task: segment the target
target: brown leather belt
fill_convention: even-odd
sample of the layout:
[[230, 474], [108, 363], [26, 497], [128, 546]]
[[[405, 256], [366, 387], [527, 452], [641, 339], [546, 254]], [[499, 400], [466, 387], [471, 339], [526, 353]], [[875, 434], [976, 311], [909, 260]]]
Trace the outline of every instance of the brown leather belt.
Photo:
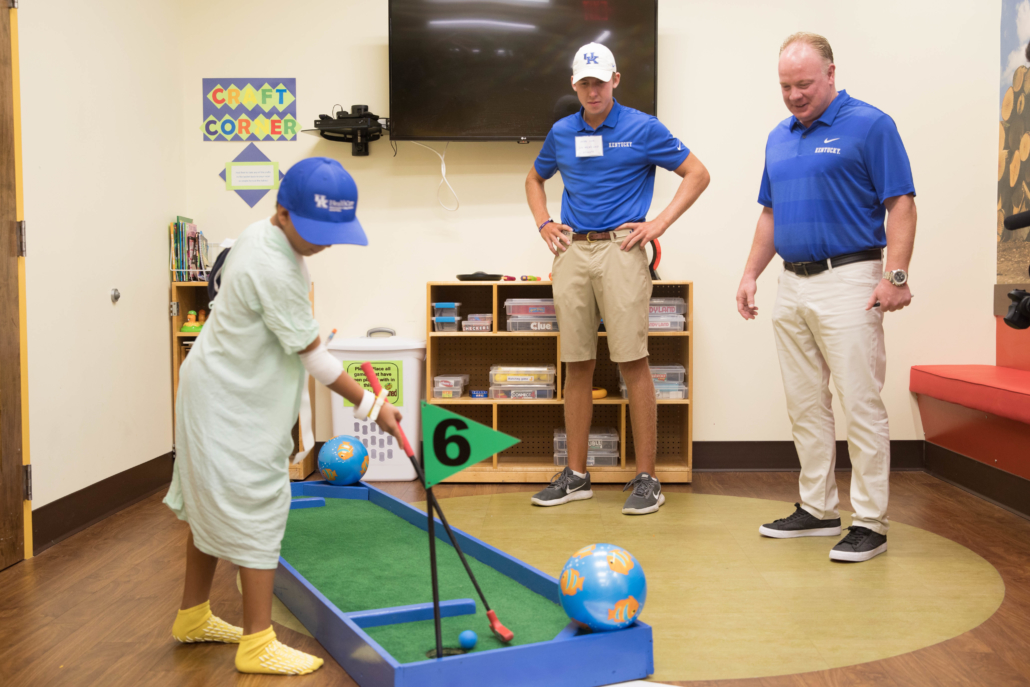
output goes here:
[[784, 261], [784, 268], [798, 275], [807, 277], [827, 270], [831, 266], [836, 267], [864, 261], [882, 260], [882, 249], [877, 248], [864, 251], [835, 256], [822, 261], [814, 262], [797, 262], [793, 263]]
[[614, 230], [610, 231], [600, 232], [572, 233], [571, 237], [573, 241], [582, 241], [593, 242], [610, 241], [615, 240], [612, 235]]

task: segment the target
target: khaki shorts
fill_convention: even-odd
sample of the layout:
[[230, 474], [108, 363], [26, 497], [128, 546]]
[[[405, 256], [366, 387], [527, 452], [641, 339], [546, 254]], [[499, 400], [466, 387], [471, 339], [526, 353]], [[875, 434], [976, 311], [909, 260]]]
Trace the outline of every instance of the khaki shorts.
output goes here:
[[620, 242], [631, 232], [624, 230], [616, 232], [616, 239], [592, 242], [578, 240], [555, 257], [552, 269], [553, 294], [561, 339], [561, 362], [578, 362], [596, 359], [597, 333], [601, 318], [605, 324], [611, 360], [615, 362], [628, 362], [647, 357], [649, 303], [652, 287], [647, 257], [643, 246], [626, 251], [620, 250]]

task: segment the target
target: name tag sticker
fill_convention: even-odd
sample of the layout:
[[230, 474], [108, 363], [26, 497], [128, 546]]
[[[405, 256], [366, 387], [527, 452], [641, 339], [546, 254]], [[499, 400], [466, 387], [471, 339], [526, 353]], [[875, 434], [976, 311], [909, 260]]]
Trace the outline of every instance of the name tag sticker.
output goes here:
[[576, 148], [576, 157], [594, 157], [603, 156], [603, 145], [602, 136], [578, 136], [575, 138]]

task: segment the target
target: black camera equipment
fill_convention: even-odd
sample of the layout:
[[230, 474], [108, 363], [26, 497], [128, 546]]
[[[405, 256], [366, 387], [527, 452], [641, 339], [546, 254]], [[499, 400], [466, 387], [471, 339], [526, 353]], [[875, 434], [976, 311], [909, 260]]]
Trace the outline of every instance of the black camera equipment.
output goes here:
[[[1005, 323], [1010, 327], [1016, 329], [1025, 329], [1030, 328], [1030, 295], [1026, 290], [1016, 289], [1006, 294], [1012, 302], [1004, 318]], [[1030, 211], [1012, 215], [1004, 220], [1004, 229], [1013, 231], [1030, 226]]]
[[384, 128], [378, 116], [368, 111], [368, 105], [352, 105], [351, 112], [347, 112], [341, 108], [333, 117], [322, 113], [314, 124], [316, 128], [324, 139], [340, 142], [352, 142], [352, 156], [367, 156], [369, 152], [369, 142], [380, 139]]

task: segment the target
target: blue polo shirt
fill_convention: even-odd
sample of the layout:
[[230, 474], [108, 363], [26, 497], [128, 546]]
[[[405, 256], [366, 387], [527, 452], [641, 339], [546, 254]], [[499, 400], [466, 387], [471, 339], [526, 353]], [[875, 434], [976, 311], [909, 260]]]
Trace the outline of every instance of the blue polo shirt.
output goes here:
[[[536, 173], [547, 180], [560, 170], [564, 186], [562, 202], [561, 223], [570, 226], [578, 233], [613, 229], [626, 222], [643, 221], [652, 202], [656, 166], [675, 171], [691, 153], [657, 118], [613, 101], [611, 112], [596, 130], [584, 121], [582, 110], [555, 123], [548, 134], [535, 164]], [[576, 137], [601, 137], [601, 156], [577, 157]]]
[[774, 245], [778, 254], [789, 262], [821, 261], [834, 256], [886, 246], [884, 199], [915, 193], [910, 163], [894, 121], [880, 110], [840, 91], [823, 114], [807, 129], [793, 116], [780, 123], [768, 136], [765, 165], [758, 202], [774, 210]]

